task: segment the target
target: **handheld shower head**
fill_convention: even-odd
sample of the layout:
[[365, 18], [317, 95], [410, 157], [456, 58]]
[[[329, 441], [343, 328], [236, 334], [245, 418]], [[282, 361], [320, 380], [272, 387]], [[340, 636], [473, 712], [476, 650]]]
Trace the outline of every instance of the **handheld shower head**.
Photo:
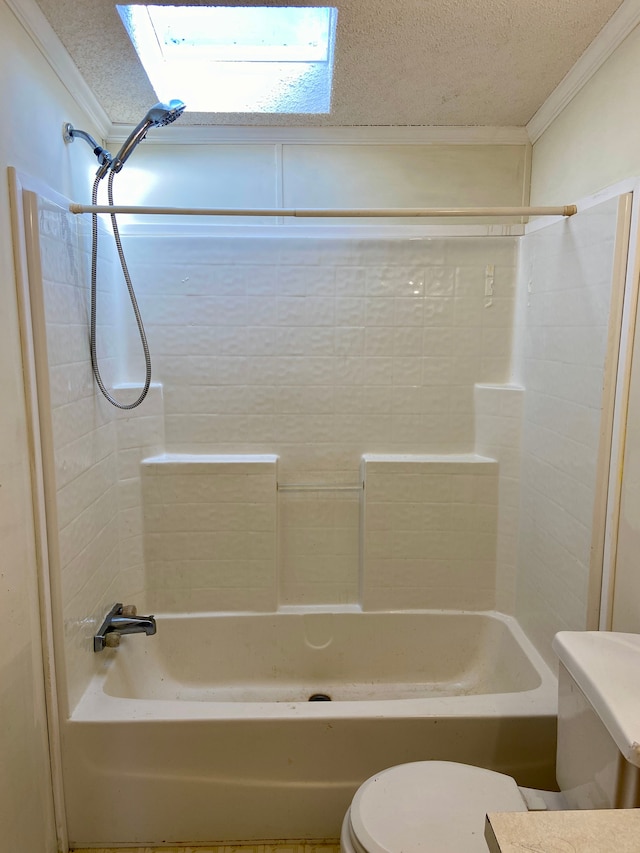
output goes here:
[[171, 123], [180, 117], [186, 106], [182, 101], [176, 99], [170, 101], [168, 105], [161, 103], [155, 104], [148, 112], [144, 119], [151, 121], [151, 126], [156, 127], [165, 126]]
[[185, 108], [185, 104], [179, 100], [171, 100], [168, 104], [158, 103], [151, 107], [145, 116], [132, 132], [123, 145], [118, 153], [113, 159], [112, 163], [103, 165], [97, 174], [101, 179], [109, 169], [117, 174], [139, 143], [146, 137], [147, 131], [151, 128], [165, 126], [173, 122], [181, 115]]

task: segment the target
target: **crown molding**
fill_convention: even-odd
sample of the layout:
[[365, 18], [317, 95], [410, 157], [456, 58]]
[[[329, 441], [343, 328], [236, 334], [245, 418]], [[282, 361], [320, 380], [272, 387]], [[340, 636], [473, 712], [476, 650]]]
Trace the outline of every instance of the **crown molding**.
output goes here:
[[6, 4], [16, 17], [57, 76], [81, 109], [86, 113], [101, 137], [105, 138], [111, 126], [111, 121], [86, 82], [64, 46], [48, 22], [35, 0], [5, 0]]
[[530, 142], [535, 143], [570, 102], [640, 22], [640, 0], [625, 0], [571, 69], [527, 124], [526, 128]]
[[[144, 144], [192, 144], [196, 145], [217, 144], [321, 144], [361, 145], [366, 144], [417, 145], [526, 145], [530, 142], [524, 127], [410, 126], [298, 127], [233, 126], [214, 125], [202, 126], [177, 124], [163, 128], [161, 132], [149, 134]], [[123, 142], [133, 130], [133, 126], [112, 125], [106, 139], [109, 144]]]

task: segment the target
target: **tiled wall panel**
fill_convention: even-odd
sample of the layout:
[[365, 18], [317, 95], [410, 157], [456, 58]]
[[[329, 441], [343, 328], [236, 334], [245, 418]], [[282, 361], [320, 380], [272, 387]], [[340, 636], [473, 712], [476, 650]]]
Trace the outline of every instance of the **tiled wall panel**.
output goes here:
[[[153, 356], [155, 378], [164, 386], [166, 451], [170, 453], [278, 454], [280, 482], [325, 487], [359, 483], [362, 453], [461, 453], [474, 451], [474, 382], [505, 382], [509, 372], [515, 281], [515, 238], [466, 237], [417, 239], [304, 235], [280, 227], [276, 236], [236, 236], [196, 226], [176, 236], [130, 229], [126, 245]], [[286, 604], [347, 604], [358, 600], [360, 545], [357, 522], [359, 497], [342, 492], [308, 492], [279, 494], [279, 602]]]
[[276, 606], [276, 457], [186, 457], [162, 455], [144, 460], [142, 482], [147, 594], [150, 608], [162, 611], [273, 610]]
[[[161, 389], [153, 386], [143, 408], [123, 412], [113, 407], [98, 392], [91, 369], [88, 334], [89, 308], [90, 224], [56, 206], [40, 200], [39, 227], [43, 303], [46, 326], [48, 364], [39, 366], [47, 375], [39, 375], [39, 384], [47, 383], [50, 400], [50, 427], [42, 425], [51, 432], [56, 504], [47, 508], [57, 530], [50, 538], [51, 561], [63, 619], [65, 659], [59, 666], [66, 672], [71, 708], [80, 696], [97, 663], [92, 650], [92, 635], [113, 603], [122, 600], [144, 606], [142, 511], [139, 463], [142, 457], [163, 449], [163, 420]], [[100, 225], [98, 278], [97, 349], [102, 376], [107, 387], [112, 387], [118, 372], [117, 354], [120, 341], [118, 301], [119, 272], [110, 237]], [[115, 390], [117, 399], [134, 400], [139, 388]]]
[[[57, 535], [49, 540], [55, 582], [58, 586], [64, 627], [65, 660], [70, 708], [77, 701], [93, 671], [92, 634], [116, 595], [119, 572], [117, 453], [115, 421], [110, 405], [96, 395], [91, 371], [87, 328], [89, 307], [88, 277], [89, 261], [86, 225], [64, 210], [41, 201], [39, 215], [40, 246], [49, 369], [48, 374], [57, 505], [47, 510], [57, 523]], [[104, 250], [100, 256], [98, 347], [105, 382], [110, 383], [114, 373], [114, 324], [116, 316], [110, 255]]]
[[362, 486], [358, 483], [352, 487], [326, 488], [322, 490], [293, 489], [279, 492], [278, 532], [279, 536], [279, 604], [284, 605], [334, 604], [345, 605], [359, 603], [360, 522]]
[[522, 411], [525, 389], [515, 385], [479, 385], [475, 386], [475, 425], [477, 453], [493, 458], [499, 462], [496, 566], [496, 608], [502, 612], [513, 613], [515, 606], [520, 492], [521, 436]]
[[[43, 256], [50, 271], [51, 375], [60, 485], [61, 545], [75, 594], [82, 589], [78, 555], [90, 546], [99, 566], [118, 558], [119, 588], [160, 609], [268, 609], [279, 604], [350, 604], [363, 599], [366, 606], [514, 607], [517, 556], [520, 561], [519, 610], [543, 636], [538, 623], [579, 625], [585, 544], [593, 497], [591, 476], [598, 426], [614, 217], [602, 211], [530, 235], [522, 269], [529, 302], [520, 328], [522, 380], [526, 387], [524, 464], [520, 481], [521, 390], [504, 384], [510, 377], [516, 243], [512, 238], [364, 239], [294, 235], [282, 228], [277, 236], [220, 236], [203, 227], [175, 236], [130, 232], [126, 245], [152, 349], [156, 387], [136, 412], [105, 415], [86, 370], [86, 342], [77, 330], [86, 320], [86, 305], [68, 301], [74, 286], [67, 281], [71, 254], [43, 243]], [[279, 455], [279, 482], [306, 485], [303, 491], [272, 491], [267, 516], [260, 502], [244, 498], [232, 513], [207, 482], [201, 497], [186, 494], [199, 478], [174, 479], [175, 493], [159, 506], [148, 469], [141, 488], [139, 460], [164, 449], [169, 453]], [[438, 474], [428, 481], [437, 492], [419, 500], [407, 499], [394, 479], [386, 496], [368, 494], [363, 541], [360, 537], [360, 494], [330, 489], [361, 483], [359, 464], [363, 454], [469, 454], [475, 451], [500, 460], [500, 477], [446, 475], [443, 495], [437, 496]], [[137, 367], [110, 358], [116, 309], [103, 293], [102, 364], [121, 380], [134, 380]], [[118, 529], [117, 549], [110, 548], [112, 517]], [[98, 509], [108, 532], [89, 522]], [[491, 501], [474, 494], [491, 482]], [[103, 420], [84, 426], [96, 408]], [[77, 491], [89, 503], [79, 514]], [[133, 332], [126, 351], [140, 347]], [[470, 492], [450, 493], [466, 482]]]
[[553, 662], [550, 644], [556, 630], [585, 630], [593, 514], [600, 435], [601, 413], [618, 202], [616, 198], [527, 236], [522, 240], [520, 280], [522, 302], [515, 334], [521, 345], [521, 374], [526, 389], [523, 412], [521, 490], [518, 550], [517, 616], [540, 650]]
[[[143, 405], [133, 410], [116, 411], [117, 466], [118, 470], [118, 511], [120, 564], [119, 595], [141, 608], [148, 609], [145, 569], [143, 496], [140, 463], [145, 457], [164, 452], [164, 419], [162, 386], [153, 382]], [[121, 398], [125, 392], [117, 388], [116, 393]], [[135, 394], [139, 393], [140, 387], [135, 387]]]
[[443, 458], [423, 456], [403, 457], [365, 456], [363, 462], [364, 481], [363, 570], [362, 586], [363, 608], [372, 610], [424, 608], [442, 608], [480, 610], [492, 608], [495, 604], [496, 547], [498, 508], [498, 465], [494, 460], [469, 454]]
[[[478, 381], [501, 382], [508, 376], [514, 290], [515, 240], [511, 238], [467, 238], [404, 240], [293, 237], [263, 238], [202, 236], [133, 236], [126, 241], [154, 358], [154, 377], [164, 385], [167, 452], [277, 452], [284, 476], [315, 470], [327, 481], [336, 471], [356, 475], [362, 452], [466, 452], [473, 449], [473, 384]], [[172, 260], [159, 266], [158, 253]], [[489, 282], [492, 296], [484, 296]]]

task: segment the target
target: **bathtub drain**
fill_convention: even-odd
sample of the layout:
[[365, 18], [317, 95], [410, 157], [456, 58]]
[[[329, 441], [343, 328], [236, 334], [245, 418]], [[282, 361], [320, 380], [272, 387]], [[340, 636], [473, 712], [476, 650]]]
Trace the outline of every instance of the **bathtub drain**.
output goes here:
[[330, 696], [326, 694], [320, 693], [315, 693], [310, 696], [308, 700], [309, 702], [322, 701], [332, 701]]

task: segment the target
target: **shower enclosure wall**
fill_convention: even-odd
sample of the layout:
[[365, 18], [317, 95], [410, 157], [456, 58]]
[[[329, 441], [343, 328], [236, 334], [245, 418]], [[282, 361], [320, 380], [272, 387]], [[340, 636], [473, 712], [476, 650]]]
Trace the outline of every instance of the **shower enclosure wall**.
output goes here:
[[[249, 723], [260, 714], [319, 732], [318, 721], [354, 717], [335, 739], [359, 737], [365, 752], [380, 736], [369, 714], [385, 719], [386, 761], [406, 760], [414, 746], [430, 758], [429, 720], [471, 716], [476, 721], [464, 738], [466, 759], [474, 763], [472, 744], [485, 738], [497, 748], [474, 759], [513, 772], [532, 784], [553, 784], [553, 685], [544, 664], [519, 633], [516, 616], [549, 663], [551, 635], [562, 628], [583, 629], [594, 612], [589, 580], [602, 532], [598, 478], [607, 467], [611, 406], [602, 389], [613, 382], [630, 213], [628, 196], [616, 197], [521, 237], [488, 235], [466, 228], [319, 228], [132, 225], [124, 229], [126, 247], [153, 358], [153, 383], [148, 399], [134, 412], [117, 412], [94, 390], [87, 341], [88, 222], [67, 212], [61, 199], [24, 194], [29, 220], [29, 283], [47, 505], [47, 532], [61, 710], [72, 840], [99, 843], [171, 839], [171, 800], [177, 814], [192, 794], [179, 783], [200, 774], [197, 742], [220, 736], [240, 763]], [[217, 707], [215, 671], [200, 711], [149, 705], [151, 695], [134, 708], [115, 682], [134, 685], [139, 677], [119, 670], [159, 638], [129, 637], [118, 650], [94, 656], [90, 638], [115, 600], [131, 602], [168, 620], [189, 614], [291, 614], [310, 618], [348, 615], [355, 643], [361, 611], [438, 611], [507, 613], [509, 660], [526, 653], [537, 675], [524, 686], [506, 678], [488, 705], [407, 707], [397, 698], [376, 712], [378, 678], [369, 674], [371, 710], [365, 699], [296, 711], [299, 699], [228, 709]], [[121, 838], [87, 837], [82, 796], [90, 783], [105, 786], [116, 772], [98, 746], [108, 736], [139, 747], [136, 782], [166, 777], [167, 826], [153, 839], [128, 815]], [[100, 262], [98, 350], [104, 375], [121, 397], [137, 395], [144, 368], [136, 337], [116, 290], [117, 268], [105, 234]], [[338, 835], [337, 819], [365, 769], [346, 760], [309, 795], [326, 821], [308, 819], [316, 834]], [[190, 842], [286, 836], [286, 807], [277, 826], [250, 826], [239, 812], [236, 836], [230, 823], [203, 822]], [[168, 737], [188, 743], [176, 776], [158, 764], [157, 750]], [[301, 642], [320, 648], [333, 637], [327, 622], [306, 622]], [[304, 762], [290, 728], [268, 728], [260, 736], [290, 743], [292, 761]], [[114, 723], [147, 716], [153, 742]], [[92, 825], [105, 827], [122, 806], [114, 792]], [[263, 676], [265, 696], [278, 685], [278, 658]], [[510, 745], [508, 768], [495, 740], [497, 719]], [[168, 729], [173, 714], [196, 725], [189, 735]], [[528, 751], [523, 731], [536, 732], [536, 758]], [[241, 627], [232, 642], [255, 654]], [[273, 783], [286, 802], [286, 774]], [[100, 694], [121, 697], [100, 710]], [[204, 731], [212, 718], [230, 728]], [[238, 807], [249, 789], [237, 783]], [[264, 622], [244, 623], [259, 635]], [[427, 663], [414, 679], [429, 680]], [[189, 673], [185, 661], [168, 664]]]

